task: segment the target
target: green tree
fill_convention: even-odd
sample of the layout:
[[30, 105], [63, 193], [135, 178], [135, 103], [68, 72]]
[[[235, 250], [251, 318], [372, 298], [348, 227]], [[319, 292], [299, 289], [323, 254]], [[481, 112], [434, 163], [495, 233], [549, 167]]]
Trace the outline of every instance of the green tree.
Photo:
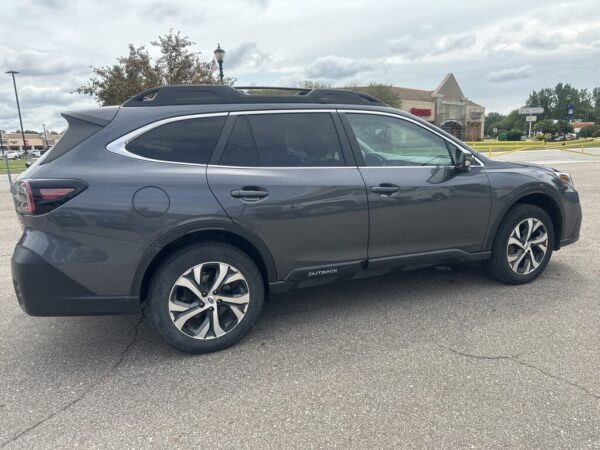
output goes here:
[[[129, 55], [117, 58], [117, 63], [110, 66], [98, 67], [92, 67], [93, 74], [88, 83], [76, 89], [75, 92], [92, 96], [102, 105], [111, 105], [123, 103], [127, 99], [140, 91], [162, 85], [173, 84], [212, 84], [217, 82], [212, 73], [210, 63], [201, 61], [199, 52], [194, 52], [190, 49], [195, 43], [191, 41], [179, 31], [170, 30], [165, 36], [158, 36], [158, 40], [151, 42], [151, 46], [158, 48], [160, 55], [157, 59], [153, 60], [145, 46], [137, 47], [129, 43]], [[234, 80], [228, 77], [225, 84], [233, 84]]]
[[332, 87], [330, 83], [325, 82], [308, 80], [305, 80], [300, 83], [300, 87], [308, 89], [328, 89]]
[[534, 131], [539, 132], [546, 134], [554, 134], [558, 132], [558, 128], [556, 124], [555, 125], [551, 119], [547, 119], [536, 122], [534, 126]]
[[591, 125], [581, 128], [581, 129], [579, 133], [579, 136], [583, 138], [588, 138], [593, 136], [596, 132], [600, 131], [600, 125]]
[[579, 89], [575, 88], [569, 84], [558, 83], [554, 88], [544, 88], [538, 91], [533, 91], [526, 100], [526, 106], [540, 106], [544, 108], [544, 113], [538, 116], [539, 119], [543, 119], [566, 120], [568, 103], [573, 104], [576, 117], [585, 121], [592, 120], [596, 120], [600, 118], [600, 88], [596, 87], [591, 92], [587, 89]]
[[396, 108], [400, 108], [401, 104], [401, 100], [394, 90], [392, 85], [384, 84], [375, 82], [371, 82], [368, 87], [348, 86], [344, 87], [344, 89], [352, 90], [358, 92], [364, 93], [375, 97], [390, 106]]
[[[485, 120], [485, 135], [495, 137], [497, 137], [501, 129], [500, 125], [506, 118], [506, 116], [500, 113], [496, 112], [491, 112], [486, 115]], [[496, 133], [494, 133], [494, 129], [497, 129]]]
[[551, 116], [556, 107], [557, 101], [553, 88], [544, 88], [539, 91], [535, 91], [535, 90], [531, 93], [526, 101], [526, 106], [531, 107], [544, 107], [544, 112], [537, 117], [542, 120]]
[[519, 129], [513, 129], [507, 132], [507, 140], [510, 141], [519, 141], [523, 135], [523, 131]]
[[557, 124], [558, 132], [564, 134], [568, 133], [572, 133], [574, 130], [573, 126], [567, 121], [565, 120], [559, 120]]
[[380, 100], [390, 106], [396, 108], [400, 108], [401, 104], [400, 99], [398, 95], [393, 89], [393, 85], [382, 84], [373, 82], [369, 84], [366, 90], [366, 93]]
[[525, 116], [520, 114], [518, 110], [513, 110], [498, 123], [498, 128], [502, 130], [511, 130], [515, 129], [524, 131], [525, 120]]

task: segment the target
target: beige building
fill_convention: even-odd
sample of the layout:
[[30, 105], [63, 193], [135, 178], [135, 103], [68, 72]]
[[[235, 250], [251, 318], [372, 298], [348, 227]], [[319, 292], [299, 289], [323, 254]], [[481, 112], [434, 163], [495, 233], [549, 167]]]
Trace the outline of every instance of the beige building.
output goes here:
[[47, 133], [47, 139], [45, 138], [43, 133], [25, 133], [25, 143], [23, 143], [23, 139], [21, 133], [2, 133], [2, 144], [5, 150], [34, 150], [32, 149], [42, 150], [55, 145], [62, 136], [62, 134], [53, 134]]
[[400, 109], [408, 112], [434, 124], [463, 140], [474, 141], [483, 139], [484, 133], [485, 108], [469, 99], [464, 95], [453, 74], [449, 73], [434, 91], [398, 87], [392, 88], [400, 100]]

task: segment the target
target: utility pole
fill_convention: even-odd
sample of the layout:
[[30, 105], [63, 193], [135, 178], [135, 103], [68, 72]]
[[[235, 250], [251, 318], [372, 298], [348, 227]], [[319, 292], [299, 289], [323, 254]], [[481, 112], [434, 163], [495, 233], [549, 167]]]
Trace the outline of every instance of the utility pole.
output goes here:
[[43, 125], [44, 143], [44, 151], [47, 151], [48, 149], [48, 142], [47, 131], [44, 123]]
[[15, 78], [15, 75], [19, 73], [18, 71], [11, 70], [6, 72], [8, 74], [12, 75], [12, 79], [13, 83], [17, 106], [20, 125], [23, 144], [23, 147], [25, 147], [26, 143], [21, 113], [20, 106], [17, 89]]

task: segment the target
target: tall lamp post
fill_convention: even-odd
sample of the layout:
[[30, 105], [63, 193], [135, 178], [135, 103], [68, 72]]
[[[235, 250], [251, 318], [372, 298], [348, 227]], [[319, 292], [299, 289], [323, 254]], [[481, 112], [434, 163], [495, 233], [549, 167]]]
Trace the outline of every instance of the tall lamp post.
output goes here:
[[12, 70], [5, 72], [8, 74], [12, 75], [12, 79], [13, 83], [17, 106], [19, 119], [22, 138], [23, 147], [25, 147], [26, 143], [21, 113], [20, 106], [17, 89], [15, 78], [15, 75], [19, 73], [19, 72]]
[[219, 68], [219, 79], [221, 84], [225, 83], [224, 82], [223, 68], [223, 64], [225, 53], [225, 51], [220, 47], [219, 43], [217, 49], [214, 50], [214, 56], [218, 64]]
[[571, 122], [573, 118], [574, 110], [571, 100], [572, 99], [571, 95], [567, 95], [566, 99], [567, 101], [567, 120], [569, 124]]

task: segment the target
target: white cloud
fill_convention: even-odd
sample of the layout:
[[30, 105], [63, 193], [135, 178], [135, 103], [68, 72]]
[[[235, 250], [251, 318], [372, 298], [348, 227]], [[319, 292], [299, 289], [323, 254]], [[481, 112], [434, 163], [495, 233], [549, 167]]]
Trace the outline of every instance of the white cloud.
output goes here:
[[462, 34], [460, 35], [455, 35], [445, 36], [439, 39], [435, 46], [431, 52], [431, 55], [439, 55], [455, 51], [460, 50], [466, 49], [472, 47], [476, 42], [476, 38], [475, 34]]
[[[485, 2], [454, 2], [451, 7], [446, 0], [430, 0], [425, 9], [421, 3], [405, 0], [379, 0], [376, 5], [365, 0], [326, 2], [319, 0], [230, 0], [219, 2], [200, 2], [196, 0], [81, 0], [75, 1], [45, 0], [27, 1], [0, 0], [0, 70], [0, 129], [14, 129], [18, 127], [11, 81], [3, 72], [13, 68], [21, 72], [17, 78], [25, 127], [40, 129], [42, 124], [62, 124], [59, 112], [95, 104], [90, 97], [70, 93], [92, 76], [89, 67], [114, 64], [117, 57], [127, 55], [127, 44], [146, 45], [172, 28], [189, 36], [203, 59], [209, 61], [218, 42], [226, 50], [224, 75], [237, 78], [239, 84], [265, 85], [296, 82], [309, 78], [340, 85], [373, 81], [433, 90], [447, 72], [454, 72], [466, 96], [488, 107], [505, 111], [521, 104], [531, 90], [554, 85], [561, 80], [581, 88], [599, 86], [597, 62], [600, 58], [600, 3], [596, 0], [545, 0], [542, 8], [531, 0], [489, 0]], [[155, 55], [157, 50], [149, 46], [150, 54]]]
[[413, 38], [410, 34], [405, 34], [398, 38], [387, 39], [386, 43], [394, 54], [405, 54], [410, 53], [414, 50], [415, 42]]
[[547, 34], [535, 33], [528, 36], [522, 41], [521, 45], [526, 48], [539, 51], [549, 51], [558, 49], [566, 40], [564, 36], [560, 33], [551, 33]]
[[226, 60], [228, 69], [241, 69], [245, 71], [253, 71], [264, 69], [270, 67], [276, 60], [276, 56], [260, 49], [256, 42], [246, 42], [230, 50], [226, 54]]
[[319, 57], [307, 67], [306, 74], [308, 78], [326, 79], [333, 80], [347, 79], [355, 76], [361, 73], [372, 71], [374, 68], [375, 61], [364, 60], [337, 56], [333, 55]]
[[533, 65], [526, 65], [521, 67], [511, 68], [507, 68], [492, 72], [488, 73], [487, 77], [489, 81], [496, 82], [503, 82], [510, 81], [519, 80], [531, 77], [534, 72]]

